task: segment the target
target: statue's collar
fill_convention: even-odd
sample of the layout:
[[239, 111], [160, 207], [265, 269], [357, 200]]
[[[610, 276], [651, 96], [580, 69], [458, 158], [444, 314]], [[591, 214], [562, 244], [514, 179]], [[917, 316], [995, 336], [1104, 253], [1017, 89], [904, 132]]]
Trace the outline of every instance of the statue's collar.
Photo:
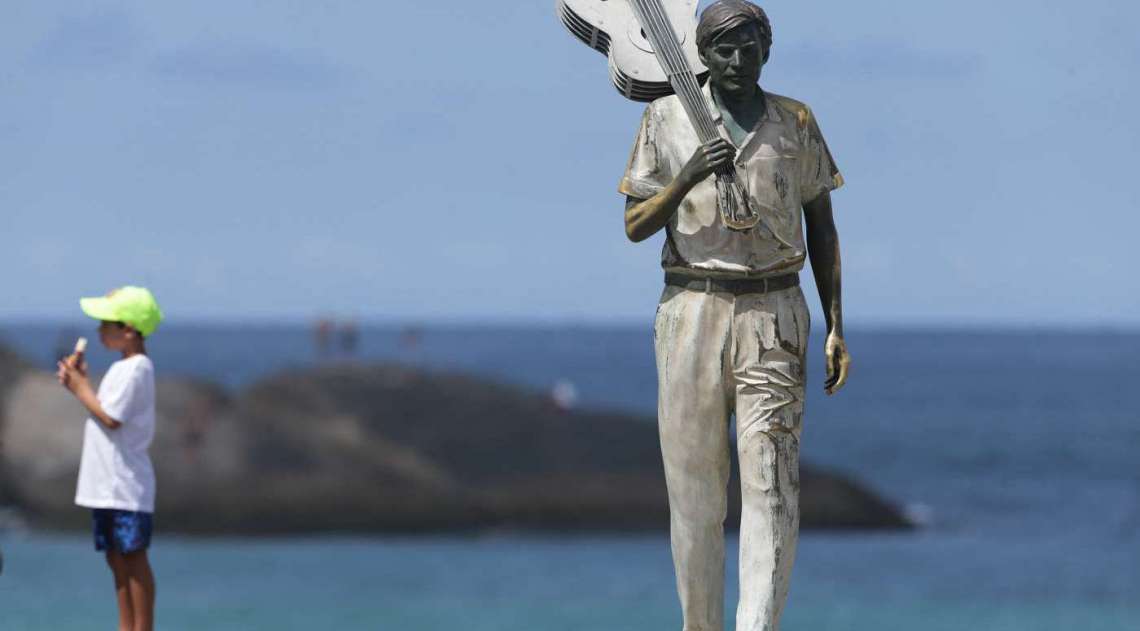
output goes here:
[[[712, 94], [710, 82], [706, 81], [702, 88], [703, 93], [714, 122], [720, 127], [723, 123], [721, 111]], [[757, 124], [757, 128], [766, 121], [769, 120], [776, 123], [782, 122], [782, 118], [774, 104], [772, 99], [761, 89], [762, 94], [764, 94], [765, 110]]]
[[738, 157], [743, 157], [758, 132], [765, 123], [769, 121], [777, 124], [782, 122], [782, 118], [771, 97], [764, 92], [764, 100], [765, 110], [753, 128], [747, 134], [741, 143], [737, 145], [723, 123], [723, 118], [720, 109], [712, 95], [710, 83], [706, 82], [702, 90], [714, 122], [722, 137], [733, 143], [741, 152]]

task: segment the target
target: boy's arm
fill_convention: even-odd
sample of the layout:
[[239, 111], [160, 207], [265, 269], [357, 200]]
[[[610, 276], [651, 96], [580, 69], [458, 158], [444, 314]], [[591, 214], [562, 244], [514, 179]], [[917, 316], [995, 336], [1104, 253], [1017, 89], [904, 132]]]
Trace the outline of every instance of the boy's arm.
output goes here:
[[57, 376], [62, 385], [69, 390], [94, 418], [109, 429], [117, 429], [122, 426], [121, 422], [111, 417], [102, 407], [87, 377], [85, 366], [75, 367], [64, 361], [59, 361]]

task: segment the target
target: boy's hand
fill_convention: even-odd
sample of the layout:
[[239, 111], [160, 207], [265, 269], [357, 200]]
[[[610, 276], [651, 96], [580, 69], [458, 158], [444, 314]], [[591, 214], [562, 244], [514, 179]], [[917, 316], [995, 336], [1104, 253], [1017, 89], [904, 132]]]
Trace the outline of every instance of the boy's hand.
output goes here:
[[88, 365], [86, 361], [80, 353], [76, 352], [66, 357], [63, 361], [70, 367], [77, 369], [82, 376], [87, 376], [88, 372]]
[[79, 397], [82, 391], [91, 391], [91, 386], [87, 376], [87, 365], [85, 361], [78, 365], [74, 365], [70, 357], [66, 360], [59, 361], [57, 365], [57, 378], [60, 384]]
[[87, 377], [87, 366], [84, 361], [75, 366], [72, 357], [57, 362], [57, 377], [61, 385], [68, 389], [87, 410], [93, 418], [109, 429], [114, 430], [120, 428], [122, 423], [108, 415], [103, 409]]

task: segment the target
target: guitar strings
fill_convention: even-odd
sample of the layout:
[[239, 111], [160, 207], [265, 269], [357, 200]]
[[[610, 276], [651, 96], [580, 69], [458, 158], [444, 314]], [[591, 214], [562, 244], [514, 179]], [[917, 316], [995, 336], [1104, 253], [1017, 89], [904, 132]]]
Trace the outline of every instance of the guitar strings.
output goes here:
[[[630, 0], [651, 37], [651, 42], [660, 53], [658, 57], [667, 72], [669, 80], [687, 112], [703, 144], [720, 137], [706, 100], [682, 51], [671, 24], [661, 5], [654, 0]], [[743, 201], [742, 191], [738, 190], [734, 170], [729, 164], [717, 169], [718, 206], [722, 206], [722, 212], [727, 211], [726, 217], [739, 222], [739, 202]], [[744, 210], [744, 216], [752, 215], [751, 210]]]
[[[663, 60], [671, 79], [675, 78], [678, 95], [683, 100], [688, 99], [687, 107], [696, 123], [695, 127], [703, 143], [719, 137], [706, 102], [694, 75], [677, 43], [672, 27], [660, 4], [634, 0], [645, 15], [648, 28], [654, 33], [658, 49], [662, 51]], [[726, 168], [718, 169], [718, 180], [727, 174], [731, 179], [731, 172]]]
[[[703, 143], [720, 137], [703, 93], [677, 42], [674, 37], [666, 37], [664, 47], [669, 55], [670, 65], [679, 66], [678, 81], [684, 93], [691, 101], [696, 118], [702, 128]], [[672, 33], [671, 25], [663, 13], [661, 5], [650, 1], [651, 15], [655, 18], [658, 29], [666, 28], [668, 33]], [[731, 184], [734, 179], [733, 169], [728, 164], [717, 169], [717, 178], [727, 184]]]
[[[691, 71], [681, 56], [674, 37], [669, 37], [673, 34], [665, 27], [668, 23], [656, 9], [661, 8], [654, 3], [634, 0], [641, 12], [645, 18], [647, 28], [653, 32], [656, 46], [662, 53], [662, 59], [671, 79], [676, 77], [679, 89], [685, 94], [680, 95], [691, 99], [694, 95], [691, 82], [687, 80]], [[704, 116], [698, 116], [700, 127], [705, 127], [706, 120]], [[706, 128], [699, 131], [708, 131]]]
[[[649, 12], [655, 19], [658, 29], [663, 30], [671, 36], [664, 38], [665, 48], [669, 53], [670, 65], [678, 66], [679, 73], [678, 82], [692, 101], [693, 108], [705, 134], [704, 142], [720, 137], [711, 115], [711, 111], [695, 77], [685, 58], [662, 6], [656, 2], [642, 2], [651, 6]], [[745, 217], [753, 214], [750, 209], [740, 207], [743, 202], [743, 191], [739, 189], [734, 168], [727, 164], [717, 169], [718, 197], [723, 208], [734, 221], [740, 221], [742, 210]]]
[[655, 47], [662, 51], [662, 58], [670, 79], [676, 79], [676, 87], [683, 102], [687, 100], [687, 108], [693, 116], [696, 130], [702, 137], [702, 142], [707, 142], [718, 137], [703, 95], [692, 71], [683, 55], [667, 17], [663, 13], [659, 3], [640, 0], [633, 0], [645, 19], [647, 30], [653, 31]]
[[[689, 99], [693, 99], [692, 105], [699, 103], [704, 104], [704, 100], [694, 76], [678, 45], [667, 17], [663, 14], [661, 5], [653, 2], [643, 2], [647, 9], [648, 16], [654, 23], [654, 27], [658, 32], [658, 39], [662, 40], [664, 52], [680, 85]], [[705, 135], [715, 134], [715, 126], [708, 113], [707, 108], [695, 107], [698, 119]], [[706, 136], [705, 141], [712, 139]]]
[[[676, 79], [676, 88], [683, 103], [696, 123], [695, 128], [704, 143], [719, 137], [699, 86], [679, 47], [667, 16], [663, 15], [661, 6], [657, 3], [633, 0], [644, 15], [647, 28], [655, 34], [655, 47], [661, 50], [664, 64], [672, 79]], [[718, 170], [717, 179], [728, 183], [733, 179], [731, 171], [726, 165]]]
[[[690, 86], [683, 79], [683, 68], [678, 66], [674, 47], [669, 45], [672, 38], [663, 37], [660, 26], [659, 17], [652, 7], [643, 2], [634, 1], [636, 7], [642, 15], [646, 27], [653, 36], [655, 46], [661, 53], [661, 62], [668, 74], [671, 82], [675, 84], [675, 89], [682, 98], [691, 98]], [[701, 120], [697, 120], [698, 127], [703, 127]], [[700, 129], [701, 133], [706, 130]]]

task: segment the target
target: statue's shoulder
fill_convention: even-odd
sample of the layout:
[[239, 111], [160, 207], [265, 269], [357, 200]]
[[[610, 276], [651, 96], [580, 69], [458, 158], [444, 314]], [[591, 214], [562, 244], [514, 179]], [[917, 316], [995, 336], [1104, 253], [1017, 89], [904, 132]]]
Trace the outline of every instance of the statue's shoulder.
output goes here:
[[649, 103], [646, 112], [660, 120], [667, 118], [671, 118], [679, 114], [685, 115], [684, 109], [679, 97], [674, 94], [658, 98]]
[[807, 127], [813, 116], [811, 109], [806, 103], [789, 97], [765, 91], [765, 97], [769, 99], [775, 106], [794, 117], [801, 129]]

